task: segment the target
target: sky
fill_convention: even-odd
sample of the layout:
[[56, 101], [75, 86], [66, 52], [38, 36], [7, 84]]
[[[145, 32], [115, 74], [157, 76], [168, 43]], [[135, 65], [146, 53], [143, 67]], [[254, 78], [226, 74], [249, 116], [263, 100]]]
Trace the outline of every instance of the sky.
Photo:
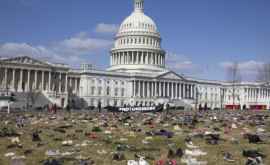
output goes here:
[[[204, 79], [217, 80], [224, 80], [228, 79], [228, 75], [227, 70], [237, 61], [243, 80], [255, 80], [259, 68], [265, 63], [270, 61], [270, 0], [171, 0], [167, 1], [161, 0], [145, 0], [145, 13], [155, 21], [162, 38], [162, 48], [167, 51], [166, 62], [168, 67], [177, 73]], [[64, 63], [68, 64], [73, 67], [78, 67], [82, 63], [91, 63], [98, 69], [104, 69], [108, 68], [110, 63], [109, 52], [113, 44], [114, 37], [121, 23], [133, 10], [133, 0], [100, 0], [96, 1], [92, 0], [0, 0], [0, 57], [29, 56], [42, 60], [47, 60], [51, 62]]]

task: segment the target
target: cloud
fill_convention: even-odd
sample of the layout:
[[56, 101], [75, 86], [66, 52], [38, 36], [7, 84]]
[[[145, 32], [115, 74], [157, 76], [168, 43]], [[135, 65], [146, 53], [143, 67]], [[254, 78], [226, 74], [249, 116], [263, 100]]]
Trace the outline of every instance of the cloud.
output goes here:
[[193, 72], [196, 67], [196, 65], [190, 60], [185, 56], [183, 55], [179, 55], [172, 53], [168, 53], [166, 56], [166, 64], [170, 69], [179, 71], [184, 72]]
[[[260, 70], [261, 70], [264, 65], [264, 62], [252, 60], [248, 60], [248, 61], [237, 62], [238, 68], [240, 73], [239, 77], [240, 75], [243, 79], [244, 80], [253, 81], [257, 79], [258, 78], [258, 74]], [[235, 62], [231, 62], [227, 61], [229, 62], [222, 62], [218, 65], [225, 71], [230, 72], [230, 69], [234, 68]], [[229, 73], [228, 73], [229, 75], [231, 74]]]
[[113, 42], [111, 40], [107, 40], [98, 38], [92, 38], [88, 36], [86, 32], [82, 32], [67, 39], [61, 41], [55, 42], [49, 45], [33, 45], [26, 43], [8, 43], [0, 44], [0, 56], [3, 57], [29, 56], [34, 58], [48, 60], [54, 62], [66, 63], [72, 65], [81, 63], [85, 61], [85, 55], [89, 55], [98, 54], [99, 51], [107, 49], [111, 46]]
[[86, 37], [85, 34], [81, 33], [80, 34], [71, 38], [67, 39], [64, 40], [56, 44], [56, 48], [59, 48], [68, 51], [72, 52], [75, 54], [79, 54], [88, 53], [86, 52], [94, 51], [111, 47], [114, 41], [102, 39]]
[[[247, 61], [245, 61], [239, 62], [237, 63], [240, 71], [243, 73], [250, 73], [257, 72], [262, 66], [263, 68], [264, 63], [259, 61], [251, 60]], [[227, 69], [232, 68], [235, 63], [236, 62], [221, 62], [220, 65], [223, 69]]]
[[95, 31], [98, 33], [101, 33], [114, 34], [118, 31], [119, 27], [119, 25], [113, 24], [111, 24], [99, 23], [96, 27]]
[[0, 46], [0, 55], [4, 57], [24, 56], [28, 55], [29, 56], [39, 58], [47, 55], [52, 53], [46, 48], [42, 46], [37, 46], [35, 47], [30, 45], [26, 43], [5, 43], [1, 45]]

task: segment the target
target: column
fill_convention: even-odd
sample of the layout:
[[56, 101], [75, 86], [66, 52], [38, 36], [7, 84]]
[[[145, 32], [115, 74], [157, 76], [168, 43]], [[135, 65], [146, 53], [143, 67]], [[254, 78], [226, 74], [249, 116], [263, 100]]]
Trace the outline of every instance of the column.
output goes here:
[[16, 89], [15, 85], [16, 81], [15, 76], [16, 69], [12, 69], [12, 85], [15, 92], [15, 87]]
[[75, 78], [75, 91], [76, 95], [78, 91], [78, 80], [79, 79]]
[[62, 73], [60, 71], [59, 76], [59, 93], [62, 93]]
[[183, 99], [186, 99], [186, 84], [183, 84]]
[[140, 64], [143, 64], [143, 54], [144, 53], [140, 52]]
[[114, 53], [114, 57], [115, 65], [119, 64], [118, 63], [118, 57], [117, 53]]
[[116, 54], [112, 53], [112, 65], [115, 65], [115, 55]]
[[179, 99], [179, 83], [176, 83], [176, 99]]
[[28, 70], [28, 75], [27, 86], [29, 92], [31, 90], [30, 85], [30, 76], [31, 70]]
[[141, 96], [141, 86], [140, 81], [137, 81], [138, 94], [137, 95], [140, 99]]
[[38, 86], [37, 73], [39, 71], [35, 70], [34, 69], [35, 74], [34, 83], [35, 84], [35, 88], [33, 89], [37, 90]]
[[162, 89], [163, 91], [162, 92], [161, 97], [165, 97], [165, 89], [166, 91], [165, 86], [165, 82], [161, 82]]
[[42, 92], [44, 89], [44, 71], [42, 71], [42, 75], [41, 88]]
[[152, 53], [153, 65], [156, 65], [156, 57], [154, 52]]
[[132, 80], [132, 95], [130, 96], [134, 97], [135, 92], [135, 88], [134, 84], [135, 84], [134, 80]]
[[48, 82], [49, 80], [48, 85], [49, 83], [48, 87], [49, 85], [49, 90], [50, 92], [52, 88], [51, 87], [51, 71], [48, 72], [49, 75]]
[[156, 95], [156, 85], [155, 87], [156, 83], [154, 82], [152, 82], [152, 97], [155, 97]]
[[155, 82], [155, 95], [153, 96], [158, 97], [159, 94], [158, 93], [159, 88], [158, 87], [158, 82]]
[[171, 84], [171, 98], [174, 99], [174, 95], [175, 97], [174, 92], [175, 91], [174, 88], [175, 87], [173, 81]]
[[159, 65], [161, 65], [161, 54], [159, 54]]
[[197, 99], [197, 96], [196, 87], [197, 86], [193, 85], [193, 99]]
[[[171, 92], [171, 89], [172, 85], [171, 87], [171, 82], [168, 82], [167, 85], [167, 92], [168, 90], [167, 94], [170, 99], [172, 94]], [[155, 60], [156, 60], [156, 59], [155, 58]]]
[[125, 52], [120, 52], [120, 54], [121, 64], [125, 64], [126, 57], [125, 54], [126, 56]]
[[170, 98], [173, 99], [173, 82], [170, 82]]
[[157, 60], [158, 58], [157, 63], [159, 66], [160, 64], [160, 54], [158, 52], [157, 56]]
[[135, 52], [131, 51], [131, 64], [134, 64], [134, 53]]
[[161, 95], [161, 84], [160, 86], [161, 83], [160, 82], [156, 82], [157, 90], [156, 94], [157, 92], [156, 96], [160, 97]]
[[193, 98], [193, 85], [190, 85], [190, 98], [194, 99]]
[[68, 93], [68, 74], [66, 72], [65, 81], [65, 93]]
[[139, 55], [137, 51], [134, 52], [134, 53], [136, 57], [136, 62], [134, 63], [139, 64]]
[[148, 98], [149, 96], [149, 90], [150, 86], [149, 88], [149, 82], [147, 80], [145, 83], [145, 97]]
[[5, 72], [4, 75], [5, 73], [4, 78], [4, 83], [5, 81], [4, 85], [5, 84], [4, 88], [7, 88], [8, 86], [8, 81], [7, 83], [8, 79], [7, 76], [8, 78], [8, 68], [5, 68]]
[[23, 69], [21, 69], [20, 72], [20, 76], [19, 85], [20, 87], [19, 88], [22, 93], [23, 89], [23, 87], [22, 89], [23, 83]]
[[181, 83], [179, 83], [179, 94], [178, 98], [181, 99]]
[[145, 98], [145, 83], [146, 82], [142, 81], [142, 97]]
[[173, 92], [172, 93], [173, 99], [175, 99], [176, 93], [176, 87], [175, 83], [171, 84], [173, 85]]

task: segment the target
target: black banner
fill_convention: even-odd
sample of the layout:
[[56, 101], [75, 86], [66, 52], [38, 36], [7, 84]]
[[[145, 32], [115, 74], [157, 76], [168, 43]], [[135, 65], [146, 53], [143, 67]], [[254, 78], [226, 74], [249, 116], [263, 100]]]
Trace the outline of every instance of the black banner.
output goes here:
[[109, 110], [107, 111], [116, 112], [140, 112], [144, 113], [149, 112], [159, 112], [163, 110], [163, 107], [161, 106], [154, 106], [152, 107], [112, 107], [106, 108]]

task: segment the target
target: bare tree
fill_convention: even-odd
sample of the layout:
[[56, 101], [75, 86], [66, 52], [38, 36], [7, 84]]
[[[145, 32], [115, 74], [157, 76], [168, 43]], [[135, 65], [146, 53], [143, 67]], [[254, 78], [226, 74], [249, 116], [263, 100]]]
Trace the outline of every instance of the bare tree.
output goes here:
[[224, 106], [225, 95], [225, 91], [226, 89], [225, 88], [221, 88], [220, 91], [220, 110], [223, 110]]
[[236, 96], [236, 91], [238, 87], [238, 85], [241, 81], [241, 75], [239, 67], [239, 63], [238, 62], [234, 62], [231, 66], [227, 68], [228, 80], [232, 85], [232, 90], [233, 106], [233, 111], [235, 107], [235, 102], [237, 98], [240, 102], [240, 98], [237, 94]]
[[26, 106], [28, 110], [31, 106], [31, 108], [34, 108], [34, 104], [35, 105], [40, 93], [39, 92], [32, 89], [32, 87], [30, 87], [30, 88], [26, 94], [27, 99], [26, 97], [27, 104]]
[[270, 63], [266, 63], [260, 68], [258, 68], [258, 81], [268, 83], [270, 82]]
[[1, 58], [0, 59], [0, 78], [1, 76], [0, 83], [0, 91], [2, 87], [2, 86], [1, 82], [4, 81], [2, 80], [4, 76], [3, 75], [2, 71], [3, 67], [3, 62]]

